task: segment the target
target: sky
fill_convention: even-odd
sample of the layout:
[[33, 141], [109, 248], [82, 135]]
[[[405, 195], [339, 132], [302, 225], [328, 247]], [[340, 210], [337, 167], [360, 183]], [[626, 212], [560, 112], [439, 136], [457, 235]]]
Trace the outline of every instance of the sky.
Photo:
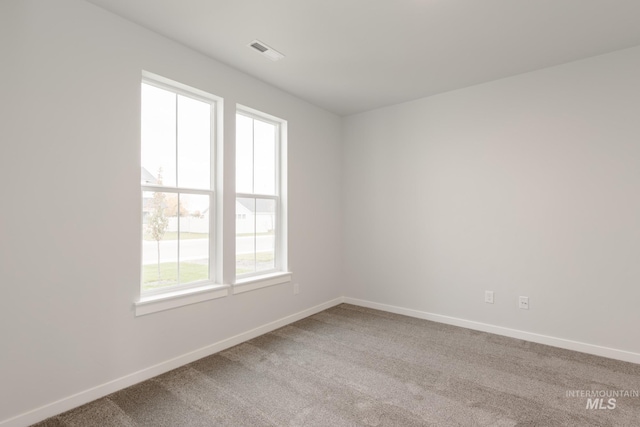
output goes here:
[[[181, 95], [144, 83], [142, 89], [141, 146], [141, 166], [157, 178], [160, 167], [162, 171], [162, 185], [172, 187], [176, 186], [207, 190], [211, 189], [210, 167], [211, 163], [211, 136], [215, 131], [212, 119], [212, 104]], [[276, 126], [238, 113], [236, 119], [236, 192], [276, 195]], [[205, 210], [199, 202], [197, 207], [192, 204], [188, 206], [189, 210]]]

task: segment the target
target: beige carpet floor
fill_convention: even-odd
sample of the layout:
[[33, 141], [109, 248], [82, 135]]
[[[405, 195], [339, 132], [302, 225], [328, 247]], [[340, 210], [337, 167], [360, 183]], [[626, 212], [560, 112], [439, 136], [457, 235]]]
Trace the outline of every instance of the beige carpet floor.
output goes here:
[[[640, 398], [630, 396], [640, 389], [640, 365], [622, 362], [394, 314], [343, 304], [221, 352], [39, 423], [37, 427], [82, 426], [436, 426], [640, 426]], [[589, 392], [604, 393], [603, 409], [587, 408]], [[608, 409], [614, 391], [625, 391], [615, 397], [615, 408]]]

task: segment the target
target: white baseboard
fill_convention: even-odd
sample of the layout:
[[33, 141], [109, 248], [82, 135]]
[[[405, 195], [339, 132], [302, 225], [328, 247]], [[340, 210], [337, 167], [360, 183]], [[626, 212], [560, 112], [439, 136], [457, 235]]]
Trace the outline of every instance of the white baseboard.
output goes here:
[[6, 420], [0, 421], [0, 427], [24, 427], [92, 401], [210, 355], [234, 346], [342, 303], [346, 303], [432, 321], [524, 340], [613, 359], [640, 364], [640, 354], [606, 347], [549, 336], [483, 323], [406, 308], [347, 297], [340, 297], [218, 342], [92, 388]]
[[640, 354], [632, 352], [595, 345], [581, 342], [523, 331], [499, 326], [452, 317], [406, 308], [347, 297], [345, 297], [344, 302], [350, 304], [408, 316], [437, 322], [495, 334], [575, 351], [633, 363], [640, 364]]
[[154, 377], [207, 356], [211, 355], [249, 340], [342, 303], [344, 299], [340, 297], [264, 325], [191, 352], [160, 363], [106, 383], [100, 385], [30, 411], [0, 422], [0, 427], [24, 427], [90, 402], [122, 389]]

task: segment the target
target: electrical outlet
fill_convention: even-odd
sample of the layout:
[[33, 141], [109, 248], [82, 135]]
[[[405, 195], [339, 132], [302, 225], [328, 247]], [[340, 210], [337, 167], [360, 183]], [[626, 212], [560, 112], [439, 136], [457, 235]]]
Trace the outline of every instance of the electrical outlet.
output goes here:
[[525, 296], [520, 296], [519, 299], [519, 308], [522, 309], [528, 310], [529, 308], [529, 298]]
[[295, 295], [299, 294], [300, 290], [299, 285], [298, 283], [294, 283], [293, 286], [293, 294]]
[[489, 290], [485, 291], [485, 297], [484, 299], [485, 303], [493, 304], [494, 302], [494, 292], [492, 291], [487, 291]]

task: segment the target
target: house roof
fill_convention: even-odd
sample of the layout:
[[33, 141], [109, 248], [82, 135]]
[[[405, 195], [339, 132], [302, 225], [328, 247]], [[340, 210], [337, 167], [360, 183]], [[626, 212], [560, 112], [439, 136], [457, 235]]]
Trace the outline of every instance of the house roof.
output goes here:
[[244, 198], [237, 198], [237, 204], [241, 205], [245, 209], [249, 212], [253, 213], [254, 212], [258, 214], [270, 214], [274, 213], [274, 204], [273, 200], [269, 199], [255, 199], [255, 209], [254, 206], [254, 199]]
[[157, 178], [152, 175], [146, 168], [142, 167], [141, 168], [141, 183], [147, 185], [152, 184], [150, 185], [154, 185], [158, 183], [158, 182]]

